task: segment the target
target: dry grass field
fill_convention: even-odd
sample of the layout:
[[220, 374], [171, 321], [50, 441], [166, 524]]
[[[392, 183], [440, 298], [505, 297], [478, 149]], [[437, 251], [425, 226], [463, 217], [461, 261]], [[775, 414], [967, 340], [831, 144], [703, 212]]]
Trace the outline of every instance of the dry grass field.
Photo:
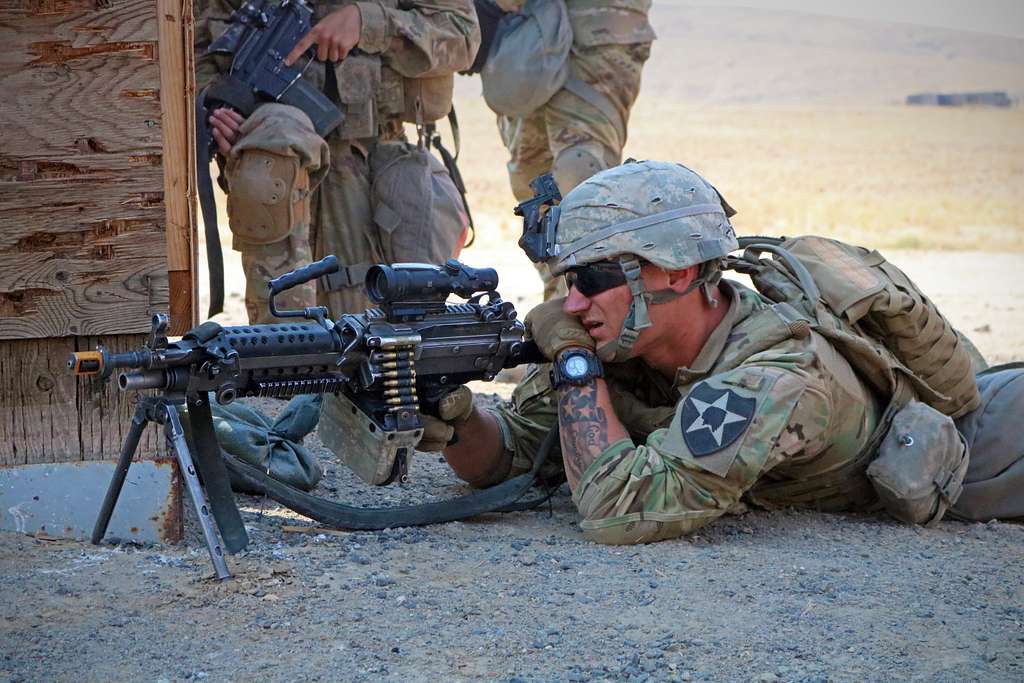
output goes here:
[[[702, 105], [679, 103], [644, 92], [634, 111], [625, 155], [643, 159], [662, 159], [683, 162], [708, 177], [739, 211], [734, 223], [741, 234], [823, 234], [880, 248], [960, 249], [1024, 251], [1024, 110], [914, 108], [898, 106], [855, 108], [836, 106]], [[480, 98], [462, 97], [457, 104], [464, 141], [460, 166], [469, 186], [471, 207], [481, 226], [481, 239], [513, 239], [521, 229], [511, 212], [513, 202], [504, 168], [505, 153], [499, 142], [492, 116]]]

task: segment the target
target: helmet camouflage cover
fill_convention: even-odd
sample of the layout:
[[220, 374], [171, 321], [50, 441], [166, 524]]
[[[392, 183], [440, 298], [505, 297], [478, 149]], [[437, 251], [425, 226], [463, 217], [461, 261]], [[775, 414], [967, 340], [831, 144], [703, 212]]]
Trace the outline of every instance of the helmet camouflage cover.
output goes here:
[[555, 239], [555, 255], [547, 262], [555, 276], [573, 267], [633, 255], [666, 269], [673, 270], [721, 258], [739, 247], [728, 217], [735, 214], [714, 187], [695, 172], [679, 164], [655, 161], [628, 162], [594, 175], [567, 194], [561, 203]]
[[[605, 361], [620, 362], [630, 357], [640, 330], [650, 326], [648, 306], [669, 301], [700, 286], [713, 306], [710, 288], [717, 282], [719, 261], [739, 246], [728, 217], [735, 213], [714, 187], [698, 174], [680, 164], [652, 161], [629, 162], [596, 174], [568, 193], [560, 204], [552, 256], [547, 261], [552, 274], [557, 276], [572, 268], [600, 261], [618, 260], [632, 293], [631, 308], [616, 339], [598, 348], [598, 355]], [[644, 260], [667, 270], [678, 270], [703, 263], [714, 268], [703, 267], [687, 291], [681, 293], [668, 289], [648, 293], [641, 278], [641, 264]]]

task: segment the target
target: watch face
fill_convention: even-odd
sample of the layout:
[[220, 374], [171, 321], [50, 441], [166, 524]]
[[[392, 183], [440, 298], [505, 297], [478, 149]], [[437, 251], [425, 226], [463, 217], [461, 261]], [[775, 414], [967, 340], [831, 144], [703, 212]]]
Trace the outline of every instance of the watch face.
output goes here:
[[564, 370], [566, 376], [574, 379], [586, 376], [589, 366], [587, 359], [581, 355], [573, 355], [565, 359]]

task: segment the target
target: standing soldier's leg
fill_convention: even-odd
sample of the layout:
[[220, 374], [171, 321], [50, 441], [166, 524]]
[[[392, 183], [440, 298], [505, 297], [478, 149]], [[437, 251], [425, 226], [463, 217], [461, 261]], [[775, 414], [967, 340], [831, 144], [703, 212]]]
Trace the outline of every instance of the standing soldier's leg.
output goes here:
[[[331, 142], [331, 171], [321, 186], [316, 202], [313, 235], [315, 259], [334, 254], [343, 267], [374, 264], [385, 260], [380, 249], [370, 205], [370, 180], [368, 159], [362, 149], [351, 145], [351, 140]], [[321, 291], [318, 295], [318, 302], [329, 307], [332, 317], [336, 318], [345, 313], [360, 313], [371, 305], [363, 287], [363, 279], [356, 277], [354, 281], [335, 284], [330, 291]]]
[[[229, 224], [233, 234], [233, 247], [241, 253], [246, 282], [245, 301], [250, 324], [270, 322], [276, 320], [270, 315], [267, 288], [269, 280], [310, 262], [311, 254], [309, 239], [311, 193], [326, 171], [328, 160], [327, 144], [315, 133], [307, 116], [297, 108], [278, 104], [269, 104], [261, 107], [242, 124], [239, 140], [231, 151], [225, 171], [229, 187], [228, 202]], [[315, 283], [306, 283], [276, 296], [275, 301], [280, 310], [310, 307], [315, 302]]]
[[[551, 171], [553, 159], [548, 140], [548, 132], [545, 125], [544, 107], [527, 118], [510, 118], [502, 115], [498, 115], [498, 125], [502, 140], [511, 155], [507, 165], [512, 191], [518, 203], [533, 197], [533, 192], [528, 183], [538, 176]], [[544, 301], [567, 294], [561, 280], [550, 277], [547, 266], [543, 264], [534, 264], [544, 286]]]
[[583, 96], [570, 86], [559, 91], [544, 107], [546, 127], [553, 156], [552, 172], [564, 196], [577, 185], [597, 172], [618, 164], [626, 141], [629, 112], [639, 92], [642, 66], [650, 54], [650, 43], [600, 45], [589, 47], [575, 47], [570, 63], [570, 78], [583, 83], [587, 89]]

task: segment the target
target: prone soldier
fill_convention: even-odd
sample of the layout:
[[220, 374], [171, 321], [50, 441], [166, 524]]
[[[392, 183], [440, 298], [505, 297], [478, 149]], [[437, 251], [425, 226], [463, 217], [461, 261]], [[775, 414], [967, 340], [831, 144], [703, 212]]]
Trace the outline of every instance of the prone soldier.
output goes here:
[[[538, 366], [518, 385], [509, 404], [490, 411], [475, 406], [467, 388], [451, 395], [419, 448], [441, 450], [457, 475], [474, 486], [485, 488], [529, 469], [546, 432], [558, 424], [562, 463], [547, 463], [565, 472], [585, 535], [599, 542], [617, 544], [657, 541], [683, 535], [746, 504], [807, 507], [827, 511], [885, 509], [905, 522], [932, 523], [947, 513], [969, 520], [1024, 516], [1024, 452], [1020, 447], [1019, 405], [1024, 398], [1024, 371], [1009, 369], [982, 375], [976, 384], [970, 346], [899, 271], [875, 254], [818, 238], [802, 238], [805, 252], [837, 277], [818, 288], [804, 267], [784, 272], [759, 261], [744, 261], [763, 294], [721, 277], [721, 266], [739, 244], [729, 221], [731, 211], [713, 186], [684, 166], [660, 162], [625, 163], [582, 182], [547, 216], [558, 223], [536, 233], [553, 236], [547, 244], [530, 243], [533, 254], [567, 279], [568, 297], [543, 303], [528, 314], [525, 326], [551, 365]], [[874, 325], [889, 325], [884, 334], [866, 332]], [[839, 291], [846, 308], [832, 310]]]

